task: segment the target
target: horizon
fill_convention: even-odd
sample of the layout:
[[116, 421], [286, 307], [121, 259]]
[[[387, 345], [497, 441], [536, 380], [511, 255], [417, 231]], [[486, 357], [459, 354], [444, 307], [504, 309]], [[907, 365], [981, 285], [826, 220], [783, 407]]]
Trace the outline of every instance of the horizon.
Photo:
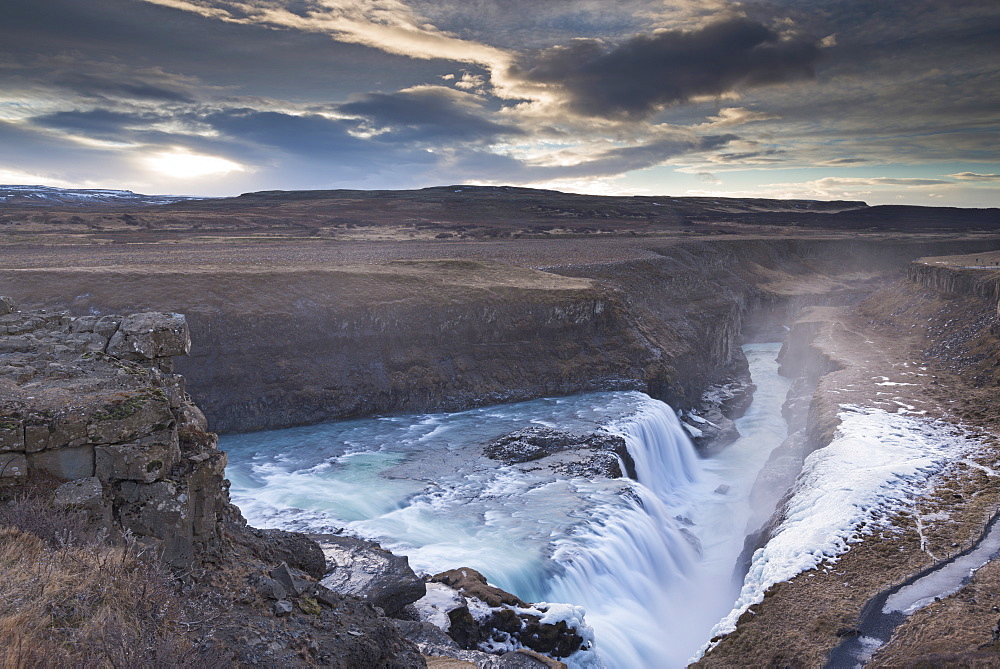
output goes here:
[[977, 1], [900, 3], [873, 8], [860, 1], [629, 0], [609, 6], [589, 0], [559, 0], [540, 7], [521, 0], [431, 3], [427, 0], [138, 0], [96, 0], [83, 6], [70, 0], [10, 0], [0, 38], [0, 183], [223, 198], [265, 190], [411, 190], [445, 184], [527, 187], [590, 195], [794, 199], [976, 208], [1000, 207], [1000, 75], [993, 64], [1000, 37], [1000, 7]]
[[340, 188], [298, 189], [274, 189], [243, 192], [229, 195], [207, 196], [195, 196], [182, 193], [141, 193], [127, 189], [103, 187], [81, 188], [63, 188], [39, 184], [0, 184], [0, 189], [13, 187], [26, 188], [43, 188], [64, 191], [124, 192], [140, 196], [157, 197], [172, 197], [195, 200], [200, 199], [234, 199], [242, 196], [263, 193], [319, 192], [340, 190], [366, 192], [380, 191], [401, 192], [413, 192], [423, 190], [460, 188], [524, 189], [551, 193], [605, 197], [679, 198], [702, 198], [739, 200], [768, 199], [793, 201], [797, 200], [819, 202], [846, 202], [859, 203], [867, 208], [882, 206], [907, 206], [933, 208], [992, 209], [1000, 208], [996, 206], [979, 207], [958, 205], [893, 203], [881, 204], [873, 204], [863, 200], [853, 200], [841, 199], [827, 200], [812, 198], [771, 198], [763, 196], [722, 196], [650, 194], [633, 194], [621, 195], [586, 193], [508, 184], [488, 185], [460, 183], [456, 184], [441, 184], [412, 188], [382, 188], [362, 189]]

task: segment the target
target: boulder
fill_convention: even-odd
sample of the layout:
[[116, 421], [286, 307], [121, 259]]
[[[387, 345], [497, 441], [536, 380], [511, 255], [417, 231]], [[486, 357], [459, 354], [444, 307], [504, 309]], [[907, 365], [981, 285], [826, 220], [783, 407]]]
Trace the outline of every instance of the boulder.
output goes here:
[[261, 540], [257, 552], [263, 559], [273, 563], [286, 563], [289, 567], [300, 570], [317, 580], [322, 579], [327, 572], [327, 566], [326, 557], [323, 550], [317, 542], [305, 534], [275, 529], [263, 529], [249, 528], [249, 532], [255, 537]]
[[426, 589], [424, 582], [411, 569], [405, 556], [398, 556], [381, 548], [377, 543], [354, 538], [331, 535], [310, 535], [320, 544], [330, 569], [320, 583], [337, 593], [356, 596], [384, 610], [386, 614], [391, 616], [424, 596]]
[[58, 508], [71, 509], [93, 509], [103, 505], [103, 488], [99, 479], [95, 477], [86, 477], [67, 482], [56, 489], [53, 501], [53, 505]]
[[312, 583], [305, 577], [305, 573], [289, 567], [286, 563], [282, 562], [279, 566], [271, 570], [270, 577], [280, 585], [286, 593], [293, 597], [299, 597], [311, 590]]
[[116, 331], [111, 337], [107, 350], [108, 354], [122, 359], [144, 361], [174, 356], [188, 355], [191, 343], [187, 322], [183, 315], [172, 313], [142, 312], [125, 317]]
[[[615, 478], [625, 475], [635, 479], [635, 466], [623, 437], [607, 433], [576, 434], [544, 427], [529, 427], [502, 436], [490, 442], [484, 449], [484, 456], [510, 465], [535, 461], [561, 454], [571, 454], [573, 458], [561, 458], [558, 463], [553, 463], [555, 470], [571, 476], [603, 476]], [[624, 473], [619, 463], [619, 458], [625, 469]]]
[[528, 606], [524, 602], [512, 594], [488, 584], [486, 577], [476, 570], [466, 567], [442, 572], [431, 577], [430, 582], [443, 584], [453, 589], [467, 597], [474, 597], [492, 607], [507, 605], [521, 607]]

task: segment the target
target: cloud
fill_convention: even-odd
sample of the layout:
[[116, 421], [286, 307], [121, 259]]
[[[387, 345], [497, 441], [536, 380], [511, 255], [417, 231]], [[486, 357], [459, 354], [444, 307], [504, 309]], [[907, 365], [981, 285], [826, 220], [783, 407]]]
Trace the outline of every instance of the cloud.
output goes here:
[[482, 99], [474, 95], [439, 86], [422, 86], [391, 93], [371, 93], [362, 95], [355, 101], [337, 106], [335, 111], [346, 116], [365, 119], [377, 138], [422, 143], [484, 142], [491, 143], [503, 136], [517, 136], [525, 133], [517, 127], [489, 120]]
[[984, 174], [969, 172], [960, 172], [962, 173], [950, 174], [946, 176], [963, 181], [978, 181], [987, 182], [1000, 181], [1000, 174]]
[[122, 140], [130, 129], [147, 128], [152, 124], [165, 118], [161, 115], [148, 113], [130, 113], [118, 112], [104, 109], [82, 111], [78, 110], [58, 112], [31, 118], [30, 124], [37, 127], [60, 130], [70, 134], [81, 134], [99, 139]]
[[541, 51], [532, 58], [521, 58], [510, 70], [511, 76], [557, 89], [568, 95], [570, 107], [582, 114], [609, 118], [622, 117], [637, 119], [645, 118], [667, 105], [686, 102], [697, 96], [714, 96], [741, 89], [811, 78], [821, 50], [815, 40], [803, 37], [782, 35], [758, 22], [743, 18], [731, 18], [688, 31], [668, 30], [646, 35], [638, 35], [612, 47], [597, 39], [583, 39]]
[[506, 51], [476, 42], [462, 39], [438, 29], [425, 21], [405, 3], [399, 0], [319, 0], [291, 9], [283, 3], [272, 0], [143, 0], [149, 3], [168, 7], [231, 23], [265, 26], [326, 34], [338, 41], [365, 45], [391, 53], [421, 59], [446, 59], [495, 67], [507, 64], [509, 56]]
[[841, 177], [828, 177], [816, 181], [808, 182], [819, 187], [855, 187], [878, 186], [898, 186], [917, 187], [943, 185], [953, 184], [949, 180], [922, 178], [904, 178], [882, 177], [861, 178]]
[[695, 127], [699, 129], [714, 129], [724, 127], [730, 127], [747, 124], [748, 123], [779, 119], [781, 117], [772, 113], [755, 111], [740, 107], [728, 107], [720, 109], [718, 113], [714, 116], [709, 117], [707, 122]]

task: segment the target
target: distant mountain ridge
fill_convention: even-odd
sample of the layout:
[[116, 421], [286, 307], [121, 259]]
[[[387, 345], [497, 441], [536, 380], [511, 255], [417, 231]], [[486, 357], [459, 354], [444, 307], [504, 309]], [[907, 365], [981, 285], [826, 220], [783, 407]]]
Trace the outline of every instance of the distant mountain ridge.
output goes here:
[[145, 205], [168, 204], [185, 201], [205, 199], [185, 196], [168, 196], [139, 194], [128, 190], [100, 189], [67, 189], [38, 185], [0, 185], [0, 203], [22, 205], [53, 205], [86, 206], [114, 204], [135, 205]]

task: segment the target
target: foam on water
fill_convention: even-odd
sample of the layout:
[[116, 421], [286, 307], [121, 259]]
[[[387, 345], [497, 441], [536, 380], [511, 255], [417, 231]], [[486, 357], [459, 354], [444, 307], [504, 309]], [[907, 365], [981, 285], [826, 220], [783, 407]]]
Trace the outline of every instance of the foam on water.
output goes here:
[[[777, 440], [744, 438], [712, 460], [700, 460], [671, 407], [638, 392], [611, 392], [541, 400], [458, 413], [360, 420], [223, 438], [222, 447], [229, 451], [233, 498], [253, 525], [322, 532], [339, 526], [408, 556], [414, 569], [431, 573], [465, 565], [485, 573], [491, 582], [529, 601], [563, 602], [586, 611], [586, 620], [596, 631], [596, 648], [607, 667], [681, 666], [706, 639], [713, 624], [732, 607], [731, 573], [744, 536], [750, 484]], [[482, 456], [482, 446], [494, 437], [535, 424], [581, 433], [604, 429], [624, 436], [640, 481], [567, 479], [525, 469], [507, 468]], [[777, 347], [748, 349], [750, 360], [770, 364]], [[597, 666], [592, 652], [569, 658], [573, 667]], [[771, 412], [776, 416], [786, 385], [775, 382]], [[739, 426], [745, 434], [757, 429], [750, 423]], [[757, 397], [769, 395], [765, 386]]]

